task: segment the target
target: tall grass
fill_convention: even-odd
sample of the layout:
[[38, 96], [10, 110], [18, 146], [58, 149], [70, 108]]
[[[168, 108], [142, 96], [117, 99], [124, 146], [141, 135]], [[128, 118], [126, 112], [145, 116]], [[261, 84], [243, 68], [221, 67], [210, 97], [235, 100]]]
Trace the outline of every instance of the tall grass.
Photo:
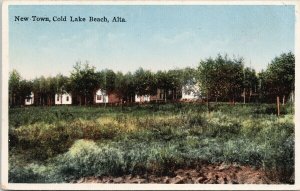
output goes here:
[[10, 166], [9, 181], [14, 182], [62, 182], [85, 176], [136, 174], [154, 173], [162, 175], [167, 174], [172, 174], [176, 168], [200, 166], [205, 163], [218, 163], [223, 162], [257, 166], [270, 172], [270, 176], [275, 176], [285, 183], [293, 183], [294, 161], [294, 132], [293, 109], [286, 105], [285, 115], [278, 117], [270, 112], [274, 105], [241, 105], [231, 106], [223, 104], [212, 105], [212, 112], [208, 114], [204, 105], [194, 104], [168, 104], [164, 105], [149, 105], [119, 108], [102, 108], [58, 107], [42, 109], [40, 117], [40, 108], [11, 109], [10, 115], [18, 114], [19, 119], [15, 116], [10, 116], [10, 138], [14, 140], [10, 144]]

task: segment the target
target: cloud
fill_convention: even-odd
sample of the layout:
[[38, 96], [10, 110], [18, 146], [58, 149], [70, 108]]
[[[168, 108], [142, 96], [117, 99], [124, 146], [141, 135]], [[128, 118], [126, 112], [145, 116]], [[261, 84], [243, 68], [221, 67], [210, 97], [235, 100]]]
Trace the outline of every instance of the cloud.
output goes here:
[[167, 45], [172, 45], [180, 43], [186, 43], [186, 41], [190, 41], [195, 39], [196, 37], [196, 35], [192, 32], [188, 31], [184, 31], [186, 32], [179, 33], [175, 35], [171, 36], [172, 35], [165, 36], [167, 35], [157, 34], [154, 36], [154, 40], [159, 43]]

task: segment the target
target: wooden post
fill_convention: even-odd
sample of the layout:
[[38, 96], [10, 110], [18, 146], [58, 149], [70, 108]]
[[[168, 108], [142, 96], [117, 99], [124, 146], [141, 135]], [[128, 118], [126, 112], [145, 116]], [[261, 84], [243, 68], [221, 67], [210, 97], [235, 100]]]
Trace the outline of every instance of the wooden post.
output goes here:
[[280, 103], [279, 96], [277, 96], [277, 105], [278, 117], [280, 114]]

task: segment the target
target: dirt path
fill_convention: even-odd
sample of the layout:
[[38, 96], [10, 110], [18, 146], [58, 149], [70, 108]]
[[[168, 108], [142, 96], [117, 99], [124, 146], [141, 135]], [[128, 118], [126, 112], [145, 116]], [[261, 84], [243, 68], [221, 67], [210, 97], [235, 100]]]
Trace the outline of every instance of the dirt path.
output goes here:
[[221, 164], [219, 165], [208, 165], [204, 166], [198, 170], [192, 169], [180, 169], [176, 170], [174, 176], [167, 176], [147, 175], [141, 176], [137, 175], [133, 176], [131, 175], [127, 175], [120, 177], [105, 176], [97, 177], [85, 177], [75, 181], [72, 181], [72, 183], [139, 183], [154, 183], [177, 184], [275, 184], [279, 182], [269, 180], [263, 170], [253, 168], [248, 166], [242, 166]]

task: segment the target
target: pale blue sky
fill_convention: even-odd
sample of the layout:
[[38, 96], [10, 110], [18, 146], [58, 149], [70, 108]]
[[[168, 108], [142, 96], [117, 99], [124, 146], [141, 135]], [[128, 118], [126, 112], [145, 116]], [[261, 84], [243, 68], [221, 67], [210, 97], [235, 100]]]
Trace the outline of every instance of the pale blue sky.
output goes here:
[[[79, 60], [83, 61], [87, 60], [99, 70], [107, 68], [123, 72], [134, 71], [140, 67], [154, 71], [178, 68], [198, 66], [200, 60], [215, 56], [219, 53], [244, 57], [247, 66], [251, 66], [258, 71], [265, 68], [272, 59], [284, 52], [294, 51], [294, 45], [295, 15], [294, 6], [220, 6], [205, 6], [201, 5], [195, 6], [180, 6], [170, 5], [166, 6], [142, 5], [78, 6], [23, 6], [9, 5], [9, 38], [10, 70], [17, 69], [25, 78], [30, 79], [42, 75], [48, 76], [60, 73], [68, 75], [72, 69], [73, 65]], [[105, 16], [110, 19], [114, 16], [120, 16], [126, 19], [127, 23], [106, 23], [36, 22], [14, 22], [14, 16], [34, 16], [61, 16], [59, 15], [90, 17], [88, 16], [101, 17]]]

